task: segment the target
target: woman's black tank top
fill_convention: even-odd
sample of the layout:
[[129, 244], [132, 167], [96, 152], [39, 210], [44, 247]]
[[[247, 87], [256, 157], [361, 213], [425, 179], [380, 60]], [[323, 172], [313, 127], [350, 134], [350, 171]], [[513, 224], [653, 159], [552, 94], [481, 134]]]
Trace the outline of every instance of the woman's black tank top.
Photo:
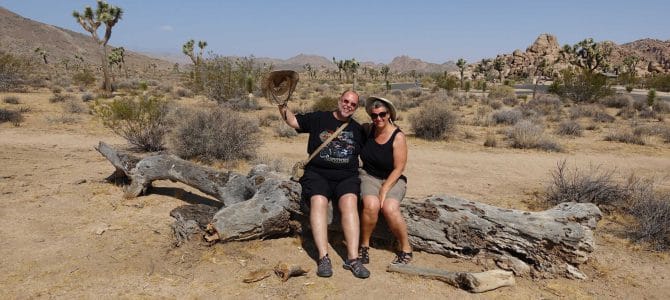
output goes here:
[[[361, 159], [363, 162], [363, 168], [368, 174], [381, 179], [386, 179], [393, 170], [394, 165], [393, 154], [393, 143], [397, 133], [401, 132], [400, 128], [396, 128], [389, 139], [385, 144], [379, 144], [375, 141], [374, 134], [375, 128], [373, 127], [365, 143], [361, 152]], [[405, 176], [401, 175], [400, 179], [407, 180]]]

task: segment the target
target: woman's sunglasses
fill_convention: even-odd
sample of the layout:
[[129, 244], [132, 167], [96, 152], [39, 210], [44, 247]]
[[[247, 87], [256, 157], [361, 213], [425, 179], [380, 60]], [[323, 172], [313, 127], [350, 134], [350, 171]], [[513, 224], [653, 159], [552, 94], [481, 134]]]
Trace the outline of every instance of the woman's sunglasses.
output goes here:
[[387, 116], [387, 112], [379, 112], [381, 113], [376, 114], [378, 113], [370, 113], [369, 115], [373, 120], [378, 118], [379, 117], [383, 119], [384, 118]]

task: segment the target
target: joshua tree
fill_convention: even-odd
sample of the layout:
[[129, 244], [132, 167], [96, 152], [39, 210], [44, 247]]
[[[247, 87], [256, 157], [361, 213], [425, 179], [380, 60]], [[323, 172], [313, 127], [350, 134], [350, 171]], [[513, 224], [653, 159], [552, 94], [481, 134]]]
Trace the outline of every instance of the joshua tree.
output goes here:
[[463, 89], [464, 87], [464, 72], [466, 64], [466, 60], [462, 59], [464, 58], [459, 58], [456, 64], [458, 66], [460, 73], [460, 88]]
[[[83, 14], [75, 10], [72, 15], [81, 26], [92, 35], [93, 39], [100, 45], [100, 54], [102, 62], [102, 68], [104, 80], [103, 85], [105, 92], [111, 93], [112, 89], [107, 58], [107, 49], [106, 47], [112, 33], [112, 29], [122, 17], [123, 11], [120, 7], [111, 5], [106, 2], [101, 0], [97, 0], [97, 6], [94, 11], [90, 6], [85, 6]], [[105, 25], [105, 33], [101, 39], [98, 35], [98, 27], [103, 24]]]
[[[120, 73], [125, 64], [125, 59], [124, 61], [125, 53], [125, 49], [122, 47], [115, 47], [117, 48], [112, 48], [112, 52], [108, 55], [108, 59], [110, 67], [113, 65], [117, 66]], [[125, 73], [126, 78], [128, 77], [127, 70], [126, 71], [126, 75]]]
[[207, 42], [202, 40], [198, 41], [199, 52], [196, 54], [194, 50], [195, 41], [192, 39], [183, 44], [182, 48], [182, 52], [190, 58], [194, 66], [192, 76], [193, 81], [195, 90], [201, 90], [203, 81], [201, 77], [203, 57], [204, 50], [207, 45]]
[[499, 72], [500, 79], [501, 85], [504, 81], [504, 76], [503, 71], [506, 64], [503, 57], [497, 57], [494, 61], [494, 69]]
[[338, 74], [340, 82], [342, 79], [342, 72], [344, 69], [345, 68], [344, 61], [340, 60], [336, 60], [334, 56], [332, 59], [334, 64], [336, 65], [338, 69]]
[[306, 63], [307, 64], [303, 65], [303, 70], [304, 68], [307, 72], [310, 78], [314, 79], [316, 76], [316, 69], [315, 69], [310, 65], [312, 64]]
[[593, 72], [600, 68], [600, 69], [604, 69], [608, 66], [607, 62], [611, 53], [612, 49], [607, 43], [597, 43], [591, 38], [587, 38], [572, 46], [565, 45], [561, 51], [566, 54], [571, 63], [578, 66], [588, 72]]
[[385, 82], [388, 81], [388, 76], [390, 71], [390, 67], [387, 65], [385, 65], [381, 67], [381, 74], [384, 76], [384, 80]]
[[46, 50], [39, 47], [35, 48], [34, 52], [38, 54], [43, 60], [45, 64], [48, 64], [48, 62], [47, 58], [48, 54]]
[[534, 100], [536, 96], [537, 87], [542, 77], [545, 73], [549, 67], [548, 61], [545, 57], [541, 57], [537, 63], [534, 76], [538, 76], [537, 77], [534, 83], [532, 98]]
[[360, 65], [356, 60], [355, 58], [351, 58], [353, 59], [348, 59], [344, 61], [343, 65], [343, 69], [345, 73], [347, 81], [348, 81], [352, 80], [353, 84], [353, 85], [352, 89], [355, 90], [356, 86], [356, 77], [358, 69]]
[[632, 76], [636, 76], [636, 67], [638, 63], [640, 60], [640, 58], [634, 55], [630, 55], [625, 57], [623, 62], [626, 67], [626, 71]]

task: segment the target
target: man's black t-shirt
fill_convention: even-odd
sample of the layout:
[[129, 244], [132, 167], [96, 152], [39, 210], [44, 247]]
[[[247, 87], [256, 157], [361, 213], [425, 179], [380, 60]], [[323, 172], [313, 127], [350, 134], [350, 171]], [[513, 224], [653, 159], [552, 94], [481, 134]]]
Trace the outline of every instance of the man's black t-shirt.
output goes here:
[[[316, 171], [325, 177], [330, 180], [342, 180], [348, 177], [357, 175], [359, 163], [358, 156], [362, 147], [364, 136], [362, 126], [352, 119], [350, 123], [342, 132], [325, 147], [309, 162], [306, 168]], [[309, 137], [307, 150], [310, 154], [317, 148], [344, 123], [336, 119], [332, 112], [315, 112], [296, 115], [297, 120], [300, 128], [297, 131], [301, 133], [309, 133]]]

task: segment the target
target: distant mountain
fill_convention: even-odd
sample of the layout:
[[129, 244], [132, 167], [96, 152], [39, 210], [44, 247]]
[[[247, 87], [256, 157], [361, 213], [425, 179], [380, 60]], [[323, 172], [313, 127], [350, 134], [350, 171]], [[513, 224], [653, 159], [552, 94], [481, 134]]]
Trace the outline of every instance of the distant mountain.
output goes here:
[[389, 65], [391, 72], [407, 72], [416, 71], [420, 73], [426, 73], [443, 72], [445, 71], [450, 72], [458, 70], [457, 66], [452, 62], [447, 62], [442, 64], [438, 64], [425, 62], [419, 59], [408, 57], [410, 56], [402, 55], [404, 56], [395, 57]]
[[[0, 6], [0, 49], [13, 54], [27, 56], [39, 60], [34, 51], [38, 47], [47, 51], [47, 61], [53, 65], [61, 63], [65, 60], [74, 61], [74, 54], [81, 56], [85, 62], [96, 65], [100, 63], [97, 43], [89, 36], [69, 30], [31, 20], [16, 14]], [[128, 68], [137, 70], [145, 68], [151, 64], [155, 64], [158, 69], [170, 69], [174, 63], [164, 60], [154, 58], [126, 49], [124, 59]], [[110, 41], [114, 43], [114, 33]]]

